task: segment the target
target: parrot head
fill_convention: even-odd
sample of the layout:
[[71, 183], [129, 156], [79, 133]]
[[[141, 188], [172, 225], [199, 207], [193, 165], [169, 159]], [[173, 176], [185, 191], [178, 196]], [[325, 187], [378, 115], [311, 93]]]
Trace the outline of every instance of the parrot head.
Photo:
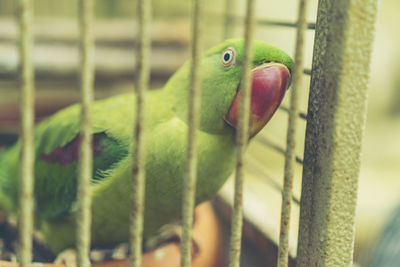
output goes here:
[[[231, 131], [237, 127], [239, 115], [239, 106], [241, 95], [241, 81], [244, 39], [230, 39], [207, 51], [201, 59], [201, 86], [202, 96], [200, 130], [215, 134], [224, 134]], [[260, 41], [253, 41], [253, 64], [251, 74], [251, 91], [249, 137], [251, 137], [258, 133], [270, 119], [280, 104], [289, 85], [293, 61], [285, 52], [275, 47]], [[173, 75], [166, 85], [172, 108], [181, 119], [187, 121], [190, 71], [190, 61]]]

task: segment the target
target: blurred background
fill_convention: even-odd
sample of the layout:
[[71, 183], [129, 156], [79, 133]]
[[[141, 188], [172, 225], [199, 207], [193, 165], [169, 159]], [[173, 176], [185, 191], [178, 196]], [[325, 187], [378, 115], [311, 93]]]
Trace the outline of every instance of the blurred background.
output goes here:
[[[399, 18], [400, 4], [398, 0], [380, 1], [371, 69], [370, 89], [366, 129], [364, 139], [359, 188], [359, 197], [356, 222], [355, 260], [360, 263], [366, 262], [389, 216], [400, 201], [400, 35]], [[35, 43], [34, 62], [36, 69], [36, 115], [39, 120], [57, 110], [78, 100], [79, 55], [77, 45], [78, 28], [77, 23], [77, 2], [68, 0], [37, 0], [35, 4]], [[279, 188], [282, 184], [284, 157], [278, 150], [285, 148], [287, 120], [287, 113], [280, 109], [261, 134], [251, 143], [246, 156], [247, 161], [245, 207], [246, 219], [273, 243], [278, 241], [281, 200]], [[96, 98], [133, 90], [135, 67], [135, 1], [117, 0], [96, 0], [96, 7]], [[190, 19], [191, 1], [177, 0], [153, 0], [153, 14], [152, 37], [153, 38], [151, 88], [160, 88], [171, 74], [189, 58]], [[0, 0], [0, 145], [11, 144], [16, 139], [18, 128], [18, 107], [17, 50], [18, 34], [14, 16], [15, 0]], [[297, 2], [288, 0], [276, 1], [257, 1], [257, 25], [255, 38], [278, 46], [293, 56], [295, 39], [295, 28], [270, 25], [270, 20], [295, 23], [297, 14]], [[204, 46], [208, 48], [223, 41], [226, 37], [243, 37], [243, 25], [244, 1], [237, 0], [226, 6], [226, 0], [206, 0]], [[291, 228], [291, 255], [295, 257], [298, 217], [298, 204], [294, 204]], [[307, 30], [305, 57], [306, 68], [311, 69], [314, 30]], [[301, 110], [306, 114], [309, 83], [309, 76], [305, 74], [301, 96]], [[306, 121], [299, 118], [298, 155], [302, 159]], [[296, 170], [294, 197], [300, 199], [301, 167], [300, 163]], [[308, 12], [308, 22], [316, 22], [317, 0], [311, 0]], [[229, 181], [220, 194], [223, 199], [228, 199], [232, 192], [232, 185]], [[225, 15], [227, 11], [235, 17], [225, 28]], [[282, 104], [288, 106], [288, 96]]]

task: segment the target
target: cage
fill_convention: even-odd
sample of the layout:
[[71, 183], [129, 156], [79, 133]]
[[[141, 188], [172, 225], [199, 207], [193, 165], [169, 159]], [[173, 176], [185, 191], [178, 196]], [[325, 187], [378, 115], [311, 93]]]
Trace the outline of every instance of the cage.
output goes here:
[[[253, 257], [271, 266], [308, 266], [348, 266], [353, 260], [354, 224], [361, 145], [365, 121], [369, 66], [376, 14], [377, 1], [322, 0], [309, 6], [306, 0], [299, 1], [286, 20], [275, 19], [272, 15], [283, 7], [270, 8], [267, 18], [256, 12], [255, 0], [241, 2], [230, 0], [209, 2], [194, 1], [190, 17], [192, 27], [188, 27], [189, 18], [182, 15], [189, 10], [189, 3], [157, 1], [154, 11], [154, 23], [150, 21], [150, 1], [139, 1], [137, 8], [123, 1], [98, 2], [96, 13], [111, 17], [116, 15], [130, 17], [135, 10], [139, 22], [136, 29], [132, 20], [117, 21], [113, 20], [94, 21], [93, 1], [81, 1], [79, 6], [68, 7], [68, 1], [61, 1], [59, 6], [50, 1], [36, 9], [39, 14], [46, 5], [49, 13], [55, 10], [70, 15], [79, 10], [79, 25], [71, 24], [71, 18], [65, 20], [49, 19], [33, 23], [33, 2], [24, 0], [17, 5], [20, 34], [18, 38], [13, 24], [6, 20], [3, 34], [5, 42], [19, 41], [21, 68], [17, 68], [5, 60], [2, 67], [3, 84], [10, 84], [17, 76], [21, 76], [21, 136], [25, 143], [21, 156], [23, 183], [20, 201], [20, 248], [19, 261], [23, 267], [31, 262], [32, 193], [33, 165], [32, 158], [33, 134], [33, 72], [36, 67], [37, 87], [61, 86], [57, 91], [46, 89], [38, 91], [37, 117], [76, 101], [78, 95], [64, 88], [76, 85], [79, 76], [76, 44], [79, 35], [80, 49], [80, 80], [82, 108], [82, 131], [86, 133], [81, 144], [81, 182], [86, 186], [80, 186], [81, 223], [79, 228], [82, 238], [77, 245], [79, 266], [88, 266], [90, 215], [89, 183], [91, 174], [90, 139], [90, 111], [94, 81], [99, 97], [107, 95], [110, 87], [120, 91], [131, 90], [132, 76], [136, 74], [138, 95], [144, 95], [151, 76], [151, 87], [158, 87], [183, 63], [183, 59], [191, 53], [193, 63], [191, 88], [198, 88], [196, 65], [203, 47], [213, 44], [229, 37], [244, 35], [249, 50], [255, 26], [260, 36], [292, 35], [292, 42], [285, 44], [288, 51], [294, 50], [295, 67], [292, 72], [292, 84], [285, 101], [276, 115], [280, 120], [271, 121], [271, 131], [255, 137], [247, 152], [250, 156], [243, 162], [244, 142], [238, 142], [238, 158], [235, 189], [228, 183], [213, 203], [220, 216], [220, 223], [232, 229], [228, 236], [230, 247], [225, 264], [238, 267], [242, 250], [242, 266], [251, 266]], [[195, 159], [195, 146], [189, 145], [188, 155], [187, 180], [183, 237], [182, 242], [182, 266], [190, 266], [192, 253], [193, 195]], [[143, 162], [138, 155], [134, 171], [136, 184], [133, 191], [136, 215], [143, 212]], [[131, 266], [140, 266], [142, 215], [134, 220], [131, 241]], [[311, 37], [316, 29], [311, 67], [305, 64], [304, 54], [310, 58], [311, 51], [305, 51], [306, 34]], [[32, 63], [33, 32], [40, 54]], [[199, 109], [198, 92], [194, 90], [191, 104], [194, 110]], [[316, 22], [311, 22], [305, 13], [310, 9], [316, 12]], [[199, 111], [191, 113], [194, 130], [198, 124], [199, 115]], [[138, 125], [136, 153], [141, 154], [140, 129]], [[281, 157], [268, 165], [265, 161], [265, 146], [269, 149], [268, 159]], [[310, 75], [310, 92], [305, 91], [303, 82]], [[156, 17], [163, 19], [173, 15], [177, 21], [164, 23]], [[242, 122], [238, 130], [247, 139], [246, 128]], [[249, 67], [244, 67], [243, 79], [249, 81]], [[4, 104], [14, 120], [13, 104]], [[134, 58], [130, 52], [134, 45], [138, 45], [138, 53]], [[243, 189], [243, 176], [251, 177]], [[94, 38], [96, 42], [96, 53], [103, 56], [94, 58]], [[189, 144], [197, 141], [191, 132]], [[279, 169], [275, 175], [266, 174], [272, 170]], [[266, 215], [260, 215], [260, 209], [267, 209]], [[14, 138], [13, 133], [2, 135], [8, 138]], [[4, 1], [4, 8], [14, 5]], [[154, 56], [150, 61], [150, 45]], [[139, 107], [144, 99], [139, 96]], [[266, 192], [275, 197], [265, 197]], [[276, 201], [272, 206], [264, 204]], [[273, 218], [277, 211], [279, 219]], [[172, 14], [163, 14], [166, 9]], [[300, 155], [303, 151], [304, 142], [304, 159]], [[279, 202], [282, 195], [282, 209]]]

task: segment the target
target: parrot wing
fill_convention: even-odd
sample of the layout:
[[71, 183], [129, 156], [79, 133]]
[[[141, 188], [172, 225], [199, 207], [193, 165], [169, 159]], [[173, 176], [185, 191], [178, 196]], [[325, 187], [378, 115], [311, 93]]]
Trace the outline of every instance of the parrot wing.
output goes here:
[[[35, 209], [42, 219], [49, 220], [60, 220], [72, 210], [75, 204], [77, 195], [77, 183], [79, 147], [81, 141], [79, 117], [80, 105], [74, 105], [55, 114], [43, 122], [37, 127], [35, 141]], [[92, 184], [101, 183], [102, 179], [107, 179], [108, 174], [118, 162], [128, 155], [130, 134], [133, 121], [133, 102], [132, 94], [96, 101], [92, 107], [93, 129], [93, 138], [92, 145], [93, 165]]]

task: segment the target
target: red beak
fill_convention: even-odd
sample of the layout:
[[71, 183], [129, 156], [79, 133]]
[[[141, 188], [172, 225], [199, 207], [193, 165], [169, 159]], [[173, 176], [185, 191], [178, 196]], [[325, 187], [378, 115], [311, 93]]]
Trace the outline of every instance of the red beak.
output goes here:
[[[252, 70], [252, 80], [250, 110], [250, 115], [249, 136], [250, 138], [257, 134], [266, 124], [268, 122], [279, 106], [290, 83], [290, 73], [288, 69], [285, 65], [278, 63], [266, 63]], [[236, 128], [238, 123], [239, 113], [239, 106], [241, 95], [241, 90], [239, 89], [228, 112], [225, 117], [225, 121], [232, 126]]]

